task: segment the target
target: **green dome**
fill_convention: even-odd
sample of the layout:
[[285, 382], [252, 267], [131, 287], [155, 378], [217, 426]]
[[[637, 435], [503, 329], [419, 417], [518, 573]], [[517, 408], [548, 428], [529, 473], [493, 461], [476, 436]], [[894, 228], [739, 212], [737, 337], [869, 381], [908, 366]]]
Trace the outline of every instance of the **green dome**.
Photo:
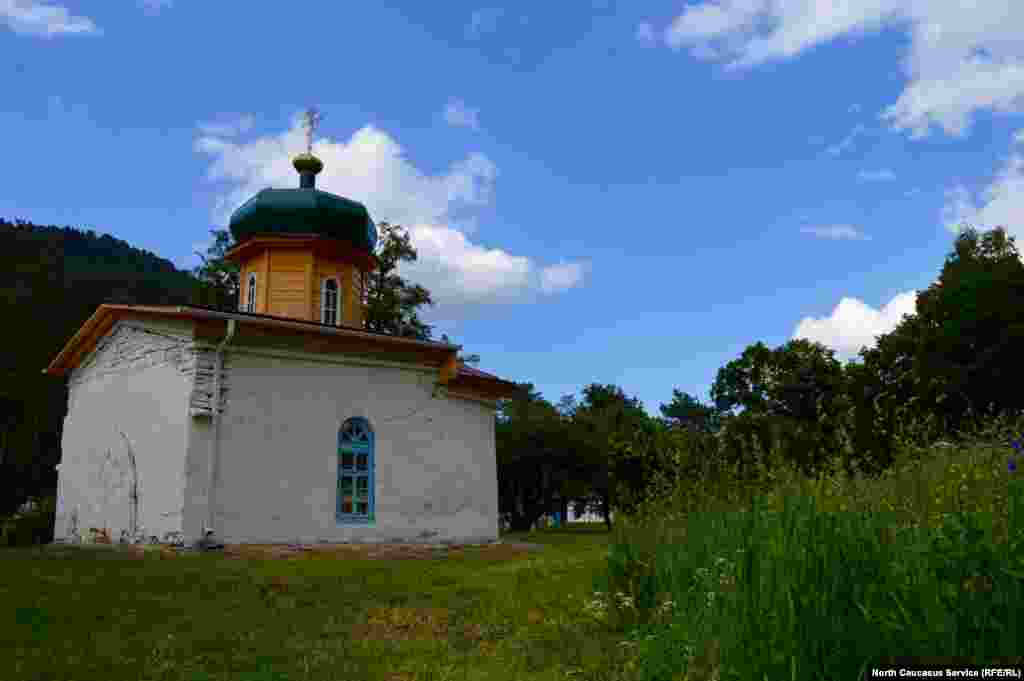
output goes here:
[[377, 230], [364, 205], [333, 194], [315, 189], [315, 176], [323, 167], [321, 161], [310, 154], [302, 154], [295, 159], [293, 164], [300, 174], [300, 187], [293, 189], [263, 189], [236, 210], [231, 217], [229, 227], [235, 241], [239, 243], [256, 234], [315, 234], [348, 242], [357, 247], [372, 253], [377, 243]]
[[372, 252], [376, 248], [377, 230], [366, 209], [362, 204], [330, 193], [314, 189], [264, 189], [251, 198], [234, 212], [230, 220], [229, 228], [237, 244], [256, 234], [316, 234], [331, 238], [347, 241], [359, 248]]

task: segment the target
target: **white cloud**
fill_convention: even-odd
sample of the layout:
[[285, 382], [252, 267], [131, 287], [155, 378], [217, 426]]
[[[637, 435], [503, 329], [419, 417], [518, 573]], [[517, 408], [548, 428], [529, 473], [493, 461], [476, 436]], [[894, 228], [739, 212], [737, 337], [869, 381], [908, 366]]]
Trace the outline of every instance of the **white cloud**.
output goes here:
[[1020, 111], [1024, 98], [1024, 62], [1016, 59], [999, 63], [980, 57], [972, 57], [958, 64], [953, 72], [925, 76], [915, 79], [893, 104], [885, 110], [882, 117], [896, 128], [909, 130], [914, 139], [926, 137], [932, 125], [938, 125], [949, 135], [962, 136], [969, 130], [974, 112], [982, 110], [1005, 112]]
[[843, 297], [829, 316], [822, 318], [804, 317], [798, 324], [792, 337], [815, 341], [835, 350], [841, 360], [854, 358], [862, 347], [875, 347], [877, 336], [891, 332], [906, 314], [914, 314], [916, 310], [916, 291], [908, 291], [897, 295], [880, 309], [875, 309], [855, 298]]
[[467, 127], [475, 130], [479, 130], [479, 109], [468, 108], [462, 100], [458, 99], [451, 99], [446, 106], [443, 115], [446, 122], [453, 127]]
[[100, 30], [89, 17], [71, 15], [66, 7], [29, 0], [0, 0], [0, 19], [15, 33], [40, 36], [49, 38], [64, 34], [100, 34]]
[[896, 180], [896, 175], [891, 169], [879, 169], [877, 170], [863, 170], [858, 172], [857, 179], [860, 182], [886, 182]]
[[868, 240], [871, 238], [861, 232], [856, 227], [849, 225], [829, 225], [827, 226], [806, 226], [801, 228], [800, 232], [823, 238], [837, 240]]
[[173, 4], [173, 0], [140, 0], [140, 4], [147, 14], [154, 15], [159, 14], [164, 9], [171, 7]]
[[964, 135], [970, 127], [974, 115], [980, 111], [1021, 111], [1024, 107], [1024, 43], [1018, 39], [1024, 27], [1024, 3], [1007, 0], [968, 3], [931, 0], [851, 0], [825, 3], [820, 0], [709, 0], [688, 6], [667, 28], [666, 43], [675, 50], [687, 48], [695, 58], [721, 60], [730, 68], [750, 67], [771, 60], [792, 58], [811, 48], [844, 37], [855, 37], [890, 26], [908, 31], [910, 48], [902, 64], [908, 82], [898, 99], [880, 115], [895, 129], [908, 131], [917, 139], [936, 127], [951, 135]]
[[541, 288], [546, 293], [553, 293], [571, 288], [582, 282], [585, 272], [585, 266], [579, 263], [563, 263], [545, 267], [541, 274]]
[[197, 127], [204, 135], [218, 137], [231, 137], [246, 133], [253, 128], [255, 121], [255, 116], [248, 114], [237, 118], [233, 120], [218, 122], [205, 122], [199, 123]]
[[943, 220], [950, 232], [958, 233], [962, 225], [972, 227], [980, 231], [986, 231], [1002, 226], [1010, 236], [1016, 237], [1018, 243], [1024, 242], [1024, 224], [1020, 221], [1024, 211], [1024, 156], [1014, 151], [1006, 160], [991, 182], [974, 195], [963, 185], [958, 184], [946, 191], [946, 202], [943, 209]]
[[[525, 300], [537, 294], [563, 289], [582, 283], [582, 268], [564, 262], [546, 269], [528, 257], [513, 255], [499, 248], [471, 242], [455, 225], [466, 221], [461, 212], [489, 204], [498, 172], [493, 162], [481, 153], [473, 153], [454, 163], [444, 172], [430, 176], [414, 166], [405, 156], [402, 148], [391, 136], [371, 125], [356, 131], [350, 139], [338, 141], [325, 137], [314, 140], [313, 151], [326, 165], [317, 178], [317, 187], [362, 201], [375, 219], [405, 226], [418, 253], [418, 261], [402, 265], [402, 275], [425, 286], [439, 304], [429, 314], [453, 315], [456, 307]], [[296, 114], [289, 129], [276, 136], [265, 136], [243, 143], [224, 137], [206, 135], [196, 139], [195, 150], [213, 157], [207, 178], [227, 185], [214, 213], [214, 221], [226, 225], [232, 211], [256, 192], [268, 186], [296, 187], [299, 179], [291, 165], [293, 156], [304, 147], [305, 139], [300, 116]]]
[[642, 22], [637, 26], [636, 36], [637, 40], [647, 47], [655, 44], [657, 40], [657, 37], [653, 27], [649, 22]]
[[503, 14], [503, 10], [499, 8], [484, 8], [473, 11], [471, 15], [470, 22], [466, 29], [466, 34], [468, 38], [475, 40], [494, 32], [497, 28], [497, 24]]

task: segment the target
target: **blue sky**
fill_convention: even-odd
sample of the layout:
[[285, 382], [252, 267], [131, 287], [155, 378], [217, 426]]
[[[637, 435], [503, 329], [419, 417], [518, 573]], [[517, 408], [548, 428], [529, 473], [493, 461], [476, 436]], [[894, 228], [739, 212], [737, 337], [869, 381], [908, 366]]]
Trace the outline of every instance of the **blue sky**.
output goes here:
[[401, 273], [431, 289], [438, 304], [424, 316], [482, 358], [480, 368], [535, 385], [553, 402], [591, 382], [619, 384], [654, 414], [676, 387], [706, 400], [717, 370], [757, 340], [774, 347], [798, 336], [824, 342], [844, 361], [914, 310], [914, 293], [934, 281], [963, 221], [985, 230], [1001, 225], [1020, 238], [1018, 215], [1024, 207], [1024, 160], [1018, 142], [1024, 93], [1024, 4], [992, 0], [964, 10], [960, 1], [850, 0], [839, 9], [811, 0], [629, 3], [619, 0], [482, 5], [477, 2], [382, 3], [96, 2], [0, 0], [0, 126], [6, 162], [0, 166], [0, 216], [104, 231], [187, 267], [235, 206], [262, 187], [298, 185], [289, 160], [305, 146], [298, 113], [312, 103], [325, 113], [313, 146], [326, 165], [317, 186], [365, 202], [375, 219], [409, 227], [421, 261]]

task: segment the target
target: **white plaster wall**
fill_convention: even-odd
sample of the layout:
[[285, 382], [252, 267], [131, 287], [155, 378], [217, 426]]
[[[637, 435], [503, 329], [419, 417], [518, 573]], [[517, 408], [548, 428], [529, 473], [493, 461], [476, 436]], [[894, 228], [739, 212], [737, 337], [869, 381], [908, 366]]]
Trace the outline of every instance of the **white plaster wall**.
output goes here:
[[[230, 348], [229, 394], [221, 427], [219, 471], [215, 488], [216, 532], [227, 542], [475, 542], [497, 539], [497, 488], [493, 405], [453, 398], [433, 398], [431, 394], [437, 374], [404, 369], [337, 364], [245, 354]], [[340, 526], [336, 520], [337, 436], [342, 422], [353, 416], [367, 417], [375, 433], [375, 523], [369, 526]], [[210, 431], [196, 430], [195, 443]]]
[[187, 405], [192, 382], [188, 370], [189, 354], [183, 328], [163, 326], [149, 333], [120, 321], [69, 379], [69, 405], [62, 436], [62, 458], [58, 468], [58, 511], [56, 516], [55, 539], [68, 541], [76, 523], [82, 539], [89, 540], [89, 527], [107, 528], [115, 542], [130, 525], [130, 492], [132, 477], [128, 446], [135, 452], [138, 483], [138, 521], [145, 535], [164, 537], [164, 533], [181, 530], [188, 418]]

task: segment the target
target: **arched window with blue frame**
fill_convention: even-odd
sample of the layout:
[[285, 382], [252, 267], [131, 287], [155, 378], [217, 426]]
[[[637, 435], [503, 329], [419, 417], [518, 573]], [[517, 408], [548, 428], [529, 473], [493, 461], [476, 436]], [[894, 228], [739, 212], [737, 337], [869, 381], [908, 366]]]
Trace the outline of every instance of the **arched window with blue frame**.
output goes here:
[[337, 500], [336, 515], [339, 523], [370, 523], [374, 518], [374, 435], [369, 423], [365, 418], [355, 417], [345, 421], [339, 431], [338, 444]]

